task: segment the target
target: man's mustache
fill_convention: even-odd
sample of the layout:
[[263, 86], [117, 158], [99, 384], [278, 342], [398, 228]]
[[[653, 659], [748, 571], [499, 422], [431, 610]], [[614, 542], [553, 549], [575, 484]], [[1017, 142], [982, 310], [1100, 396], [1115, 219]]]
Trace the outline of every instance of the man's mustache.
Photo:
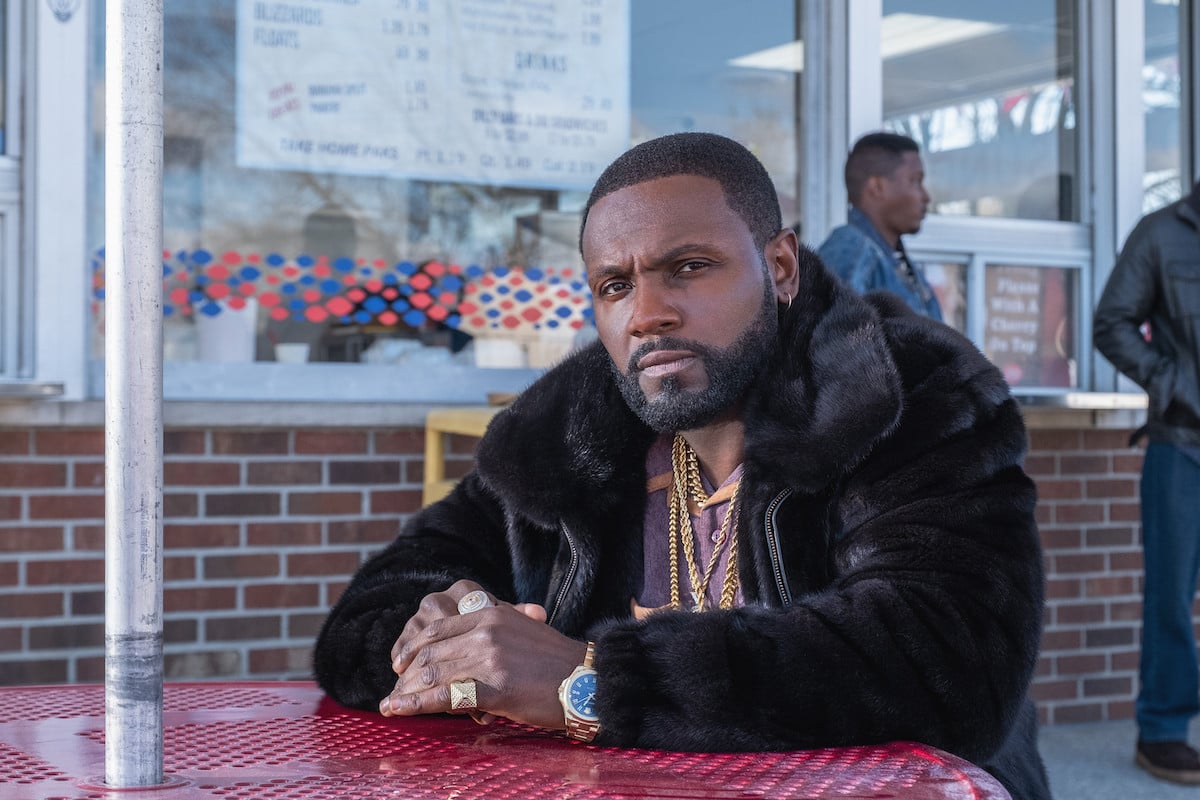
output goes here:
[[707, 361], [711, 354], [711, 348], [703, 343], [678, 337], [664, 336], [642, 344], [632, 353], [628, 362], [626, 373], [631, 376], [637, 374], [640, 370], [637, 365], [640, 360], [650, 353], [661, 350], [683, 350], [695, 352], [702, 361]]

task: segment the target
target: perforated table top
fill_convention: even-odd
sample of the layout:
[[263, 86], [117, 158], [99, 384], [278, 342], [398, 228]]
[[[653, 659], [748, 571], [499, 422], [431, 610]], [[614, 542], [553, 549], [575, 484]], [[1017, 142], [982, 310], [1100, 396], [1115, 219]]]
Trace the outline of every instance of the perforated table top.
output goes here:
[[547, 732], [502, 722], [483, 728], [460, 716], [393, 719], [346, 709], [331, 701], [310, 683], [169, 683], [164, 689], [164, 768], [168, 782], [161, 787], [121, 791], [104, 788], [104, 697], [101, 685], [0, 688], [0, 800], [208, 800], [313, 800], [399, 798], [410, 800], [501, 798], [516, 800], [615, 798], [805, 798], [937, 800], [1003, 800], [1009, 796], [991, 776], [962, 760], [928, 746], [905, 743], [784, 753], [703, 754], [592, 747]]

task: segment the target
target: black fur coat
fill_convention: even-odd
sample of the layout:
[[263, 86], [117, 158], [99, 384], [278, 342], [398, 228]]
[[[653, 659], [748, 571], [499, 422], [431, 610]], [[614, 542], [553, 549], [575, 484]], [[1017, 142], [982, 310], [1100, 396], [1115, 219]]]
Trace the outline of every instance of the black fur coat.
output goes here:
[[1049, 797], [1026, 693], [1038, 652], [1043, 591], [1041, 558], [1034, 518], [1035, 488], [1021, 468], [1026, 442], [1021, 414], [1002, 377], [969, 342], [950, 329], [914, 315], [888, 295], [857, 298], [810, 261], [797, 299], [782, 317], [778, 351], [748, 400], [738, 555], [745, 606], [731, 611], [660, 613], [641, 623], [630, 618], [629, 601], [640, 589], [646, 484], [645, 455], [655, 435], [627, 409], [612, 378], [608, 354], [596, 343], [551, 370], [495, 418], [477, 451], [477, 467], [448, 497], [412, 518], [394, 543], [363, 566], [329, 616], [316, 646], [315, 671], [322, 688], [344, 704], [371, 709], [394, 687], [388, 650], [424, 595], [467, 577], [504, 600], [544, 604], [558, 631], [595, 640], [601, 744], [712, 751], [794, 749], [914, 739], [956, 753], [993, 771], [1017, 798]]

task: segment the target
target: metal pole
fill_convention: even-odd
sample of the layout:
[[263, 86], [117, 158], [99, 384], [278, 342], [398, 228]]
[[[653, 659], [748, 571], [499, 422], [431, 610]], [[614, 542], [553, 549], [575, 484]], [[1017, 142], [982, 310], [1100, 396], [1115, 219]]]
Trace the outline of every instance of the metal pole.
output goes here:
[[108, 0], [106, 15], [106, 190], [106, 303], [105, 392], [106, 434], [105, 783], [118, 788], [163, 784], [162, 663], [162, 105], [163, 0]]

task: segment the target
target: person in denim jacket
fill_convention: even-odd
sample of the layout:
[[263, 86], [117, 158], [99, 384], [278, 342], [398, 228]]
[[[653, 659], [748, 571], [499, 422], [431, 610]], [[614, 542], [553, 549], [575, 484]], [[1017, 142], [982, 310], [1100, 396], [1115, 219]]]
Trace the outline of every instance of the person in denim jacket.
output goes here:
[[883, 290], [896, 294], [918, 313], [939, 321], [943, 319], [938, 299], [922, 272], [907, 256], [900, 236], [918, 232], [931, 200], [923, 185], [924, 169], [916, 142], [907, 136], [881, 132], [865, 135], [855, 143], [845, 165], [845, 181], [851, 206], [847, 224], [837, 227], [819, 248], [818, 253], [827, 266], [846, 284], [860, 293]]

